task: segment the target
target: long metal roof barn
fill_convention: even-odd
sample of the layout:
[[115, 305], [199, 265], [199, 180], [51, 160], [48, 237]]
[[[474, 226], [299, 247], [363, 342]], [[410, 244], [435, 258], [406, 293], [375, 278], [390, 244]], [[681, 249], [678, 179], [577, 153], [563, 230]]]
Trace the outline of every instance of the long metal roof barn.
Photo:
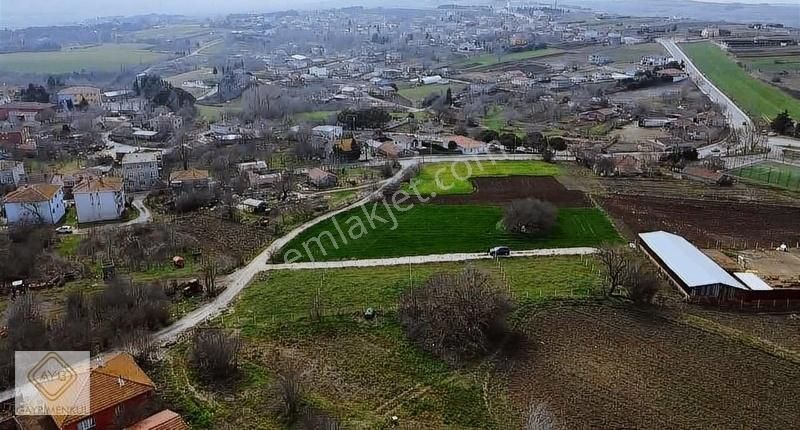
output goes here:
[[720, 284], [746, 290], [749, 289], [723, 269], [714, 261], [681, 236], [662, 231], [640, 233], [639, 236], [649, 250], [653, 253], [689, 288]]

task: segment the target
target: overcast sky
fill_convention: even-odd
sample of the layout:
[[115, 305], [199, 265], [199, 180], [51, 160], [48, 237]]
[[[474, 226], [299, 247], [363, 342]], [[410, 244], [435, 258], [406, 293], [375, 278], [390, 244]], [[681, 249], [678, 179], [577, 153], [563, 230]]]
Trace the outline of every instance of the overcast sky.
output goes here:
[[[266, 12], [291, 8], [340, 7], [350, 4], [365, 4], [376, 5], [382, 3], [394, 6], [408, 6], [427, 3], [433, 6], [448, 2], [444, 0], [427, 2], [423, 0], [405, 1], [400, 3], [380, 0], [296, 0], [289, 1], [279, 0], [0, 0], [0, 27], [9, 26], [15, 27], [59, 24], [78, 21], [100, 16], [131, 15], [158, 13], [210, 16], [238, 12]], [[722, 3], [779, 3], [800, 4], [800, 0], [704, 0]], [[580, 4], [581, 0], [564, 0], [569, 3]]]

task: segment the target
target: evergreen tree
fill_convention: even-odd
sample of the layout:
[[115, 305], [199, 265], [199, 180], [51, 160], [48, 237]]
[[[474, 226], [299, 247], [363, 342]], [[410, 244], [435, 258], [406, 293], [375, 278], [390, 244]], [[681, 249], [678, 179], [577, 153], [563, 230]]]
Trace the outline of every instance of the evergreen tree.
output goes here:
[[793, 125], [793, 121], [789, 114], [787, 110], [785, 110], [779, 114], [770, 122], [771, 129], [775, 132], [779, 134], [787, 134], [791, 133]]
[[445, 100], [445, 104], [448, 106], [452, 105], [453, 101], [452, 95], [452, 91], [450, 87], [448, 87], [446, 93]]

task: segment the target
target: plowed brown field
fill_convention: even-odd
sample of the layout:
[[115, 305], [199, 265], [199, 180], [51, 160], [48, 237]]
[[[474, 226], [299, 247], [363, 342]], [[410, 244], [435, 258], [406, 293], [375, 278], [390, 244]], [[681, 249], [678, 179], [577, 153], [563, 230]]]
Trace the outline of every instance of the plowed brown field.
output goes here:
[[800, 383], [800, 366], [731, 340], [688, 326], [622, 308], [606, 306], [566, 306], [538, 310], [529, 320], [531, 342], [507, 376], [509, 395], [517, 404], [524, 405], [531, 401], [546, 401], [563, 428], [578, 429], [795, 429], [800, 421]]
[[793, 246], [800, 241], [800, 208], [795, 207], [760, 204], [756, 202], [748, 203], [624, 195], [610, 195], [599, 198], [603, 207], [615, 218], [621, 220], [634, 233], [646, 231], [663, 230], [679, 234], [701, 247], [713, 246], [719, 241], [721, 246], [737, 248], [758, 246], [764, 248], [785, 243]]
[[512, 176], [508, 177], [489, 177], [475, 178], [471, 180], [475, 189], [471, 194], [437, 196], [433, 201], [438, 204], [477, 204], [502, 205], [518, 199], [533, 198], [548, 201], [559, 207], [591, 207], [591, 203], [583, 192], [566, 189], [562, 184], [552, 177], [546, 176], [542, 177], [528, 176]]

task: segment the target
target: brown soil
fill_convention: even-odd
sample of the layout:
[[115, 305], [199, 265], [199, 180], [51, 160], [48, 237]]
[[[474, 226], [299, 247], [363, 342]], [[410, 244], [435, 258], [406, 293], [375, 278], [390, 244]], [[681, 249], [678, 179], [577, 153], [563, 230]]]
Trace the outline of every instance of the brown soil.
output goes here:
[[800, 394], [800, 366], [731, 340], [688, 326], [628, 309], [605, 306], [569, 306], [541, 309], [529, 318], [531, 341], [507, 376], [509, 395], [516, 404], [526, 405], [531, 401], [546, 402], [563, 428], [578, 429], [620, 428], [667, 429], [792, 428], [800, 421], [800, 409], [796, 400]]
[[621, 220], [633, 233], [658, 230], [669, 231], [683, 236], [700, 247], [747, 248], [761, 248], [774, 247], [784, 242], [793, 246], [800, 242], [800, 208], [765, 204], [686, 199], [624, 195], [612, 195], [599, 198], [602, 205], [613, 217]]
[[471, 180], [475, 188], [474, 193], [462, 195], [449, 195], [437, 196], [433, 202], [439, 204], [491, 204], [502, 205], [518, 199], [533, 198], [551, 202], [558, 207], [590, 207], [591, 203], [583, 192], [566, 189], [562, 184], [552, 177], [514, 176], [508, 177], [492, 177], [476, 178]]

